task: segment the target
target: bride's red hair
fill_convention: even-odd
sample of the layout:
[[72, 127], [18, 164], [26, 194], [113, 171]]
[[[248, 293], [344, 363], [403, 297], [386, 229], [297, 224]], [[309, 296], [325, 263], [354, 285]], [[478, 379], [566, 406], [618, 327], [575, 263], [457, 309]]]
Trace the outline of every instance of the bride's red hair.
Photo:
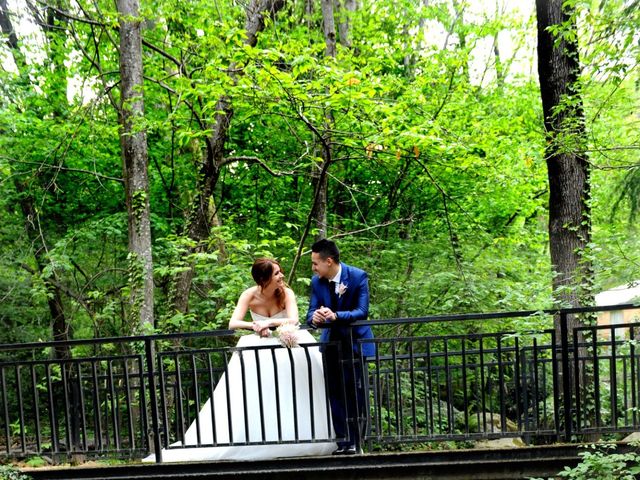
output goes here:
[[[260, 258], [255, 260], [252, 266], [251, 273], [254, 280], [261, 288], [265, 288], [270, 282], [272, 278], [275, 264], [279, 267], [281, 272], [283, 272], [282, 268], [279, 263], [275, 260], [267, 258]], [[285, 292], [282, 287], [278, 287], [274, 293], [277, 301], [278, 307], [284, 309], [285, 307]]]

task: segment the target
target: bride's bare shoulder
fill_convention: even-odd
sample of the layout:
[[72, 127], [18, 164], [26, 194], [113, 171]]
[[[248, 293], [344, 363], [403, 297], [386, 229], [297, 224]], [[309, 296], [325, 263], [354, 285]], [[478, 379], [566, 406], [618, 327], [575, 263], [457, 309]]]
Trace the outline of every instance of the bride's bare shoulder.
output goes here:
[[243, 291], [240, 297], [240, 298], [250, 302], [251, 301], [255, 298], [257, 291], [257, 286], [252, 286]]

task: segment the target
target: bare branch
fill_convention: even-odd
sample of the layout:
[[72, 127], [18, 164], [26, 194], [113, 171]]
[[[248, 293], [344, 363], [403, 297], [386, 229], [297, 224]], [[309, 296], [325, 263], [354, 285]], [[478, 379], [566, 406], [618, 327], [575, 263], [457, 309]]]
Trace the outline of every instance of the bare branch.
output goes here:
[[[73, 291], [65, 285], [53, 277], [49, 277], [46, 281], [77, 302], [92, 316], [95, 312], [92, 311], [85, 297]], [[22, 268], [33, 275], [37, 275], [40, 273], [28, 265], [22, 262], [21, 266]]]
[[144, 79], [157, 84], [168, 92], [178, 97], [178, 101], [176, 104], [176, 108], [180, 102], [184, 102], [187, 107], [194, 117], [198, 125], [203, 131], [207, 128], [205, 124], [202, 120], [200, 116], [195, 109], [192, 103], [182, 99], [182, 95], [165, 83], [160, 80], [155, 79], [144, 75]]
[[[66, 11], [52, 5], [46, 2], [38, 1], [39, 4], [70, 20], [95, 26], [98, 26], [104, 29], [112, 28], [117, 31], [119, 30], [117, 26], [113, 27], [105, 23], [90, 18], [84, 10], [85, 18], [73, 15]], [[189, 76], [184, 66], [184, 63], [164, 50], [143, 38], [142, 43], [144, 46], [154, 51], [174, 63], [185, 76]]]
[[[88, 24], [93, 25], [100, 26], [104, 28], [109, 26], [105, 23], [101, 22], [88, 18], [84, 18], [73, 15], [68, 12], [46, 2], [40, 1], [38, 0], [37, 3], [46, 8], [51, 10], [57, 14], [70, 20]], [[35, 8], [32, 2], [28, 2], [28, 4]], [[38, 21], [46, 24], [42, 19]]]
[[458, 238], [454, 230], [451, 222], [448, 204], [448, 200], [449, 196], [443, 188], [439, 184], [435, 178], [434, 178], [426, 164], [425, 164], [416, 157], [416, 160], [421, 166], [433, 184], [441, 194], [445, 216], [445, 220], [447, 224], [450, 242], [457, 267], [463, 279], [466, 281], [461, 262], [462, 255], [459, 250], [459, 243]]
[[220, 167], [234, 163], [245, 162], [251, 164], [258, 164], [271, 175], [275, 177], [280, 177], [280, 176], [293, 174], [293, 172], [275, 172], [262, 160], [256, 157], [248, 156], [235, 156], [233, 157], [227, 157], [223, 159], [220, 163]]
[[[86, 174], [97, 177], [102, 179], [114, 181], [119, 183], [123, 183], [125, 181], [121, 178], [113, 177], [106, 175], [93, 171], [82, 169], [64, 167], [59, 165], [51, 165], [40, 162], [35, 162], [20, 160], [10, 157], [4, 155], [0, 155], [0, 158], [3, 158], [13, 163], [18, 163], [28, 165], [37, 165], [40, 169], [45, 168], [51, 170], [59, 171], [63, 171]], [[23, 172], [26, 176], [29, 172]]]
[[[378, 224], [365, 227], [365, 228], [344, 232], [327, 237], [327, 239], [332, 239], [330, 240], [356, 235], [364, 232], [386, 227], [391, 225], [397, 223], [409, 222], [413, 220], [413, 216], [408, 218], [396, 219]], [[311, 250], [306, 250], [301, 252], [301, 256], [311, 253]]]
[[330, 239], [335, 239], [349, 236], [354, 235], [368, 231], [386, 227], [396, 223], [412, 222], [413, 216], [408, 218], [396, 219], [385, 222], [379, 224], [368, 226], [364, 228], [347, 232], [345, 232], [331, 236]]

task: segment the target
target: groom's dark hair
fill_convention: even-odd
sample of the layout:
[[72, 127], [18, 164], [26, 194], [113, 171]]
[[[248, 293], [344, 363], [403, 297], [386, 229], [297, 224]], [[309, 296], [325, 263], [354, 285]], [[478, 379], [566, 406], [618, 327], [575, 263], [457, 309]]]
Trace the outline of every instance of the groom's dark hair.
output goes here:
[[312, 245], [311, 249], [313, 253], [319, 254], [322, 259], [325, 260], [328, 258], [332, 258], [336, 263], [340, 263], [340, 254], [339, 250], [337, 246], [332, 240], [322, 239], [317, 241]]

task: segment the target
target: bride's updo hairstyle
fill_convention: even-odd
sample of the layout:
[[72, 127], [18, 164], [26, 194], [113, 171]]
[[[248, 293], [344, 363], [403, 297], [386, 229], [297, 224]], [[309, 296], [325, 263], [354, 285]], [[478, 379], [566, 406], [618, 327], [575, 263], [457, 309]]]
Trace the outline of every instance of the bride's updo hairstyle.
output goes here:
[[[279, 263], [275, 260], [267, 258], [259, 258], [254, 261], [251, 271], [252, 276], [257, 285], [263, 288], [267, 286], [270, 281], [271, 281], [274, 269], [274, 265], [276, 265], [282, 270]], [[285, 309], [285, 293], [283, 287], [278, 287], [274, 293], [279, 307]]]

